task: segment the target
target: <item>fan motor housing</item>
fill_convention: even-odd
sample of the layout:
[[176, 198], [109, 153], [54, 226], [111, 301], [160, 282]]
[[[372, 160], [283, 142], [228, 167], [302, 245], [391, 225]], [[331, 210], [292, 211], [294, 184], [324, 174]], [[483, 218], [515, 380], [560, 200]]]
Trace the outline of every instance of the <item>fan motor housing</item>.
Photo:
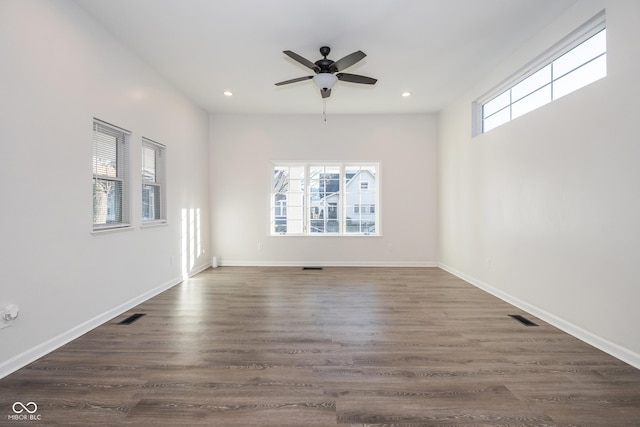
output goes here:
[[317, 72], [319, 73], [326, 72], [336, 72], [335, 67], [333, 67], [334, 61], [329, 59], [324, 58], [317, 61], [314, 63], [321, 69]]
[[325, 58], [316, 61], [315, 64], [321, 69], [316, 73], [327, 72], [333, 72], [337, 71], [333, 65], [336, 62], [327, 58], [331, 51], [330, 47], [326, 46], [322, 46], [319, 50], [321, 55]]

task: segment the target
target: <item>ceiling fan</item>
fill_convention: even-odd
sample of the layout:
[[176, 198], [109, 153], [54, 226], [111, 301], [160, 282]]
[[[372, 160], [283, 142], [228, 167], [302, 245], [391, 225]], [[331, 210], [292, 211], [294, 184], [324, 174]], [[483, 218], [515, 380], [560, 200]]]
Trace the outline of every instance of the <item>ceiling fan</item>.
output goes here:
[[326, 46], [320, 47], [320, 54], [324, 57], [314, 63], [299, 55], [289, 50], [282, 51], [289, 57], [317, 73], [313, 76], [306, 76], [275, 83], [276, 86], [280, 86], [312, 79], [320, 90], [322, 98], [328, 98], [331, 93], [331, 89], [338, 80], [354, 83], [373, 85], [377, 82], [377, 79], [360, 75], [344, 73], [342, 71], [363, 59], [366, 55], [363, 51], [357, 51], [344, 57], [338, 61], [334, 61], [327, 58], [330, 52], [330, 48]]

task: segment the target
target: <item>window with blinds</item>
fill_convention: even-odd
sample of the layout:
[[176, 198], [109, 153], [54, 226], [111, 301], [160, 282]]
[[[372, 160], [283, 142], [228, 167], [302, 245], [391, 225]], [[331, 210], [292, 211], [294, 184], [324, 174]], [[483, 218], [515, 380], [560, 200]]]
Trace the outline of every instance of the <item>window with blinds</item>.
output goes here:
[[94, 119], [93, 128], [93, 230], [99, 230], [125, 227], [129, 227], [129, 202], [128, 151], [128, 139], [130, 132], [104, 122]]
[[158, 143], [145, 138], [142, 138], [142, 223], [161, 222], [166, 222], [165, 209], [165, 153], [166, 149], [164, 145]]

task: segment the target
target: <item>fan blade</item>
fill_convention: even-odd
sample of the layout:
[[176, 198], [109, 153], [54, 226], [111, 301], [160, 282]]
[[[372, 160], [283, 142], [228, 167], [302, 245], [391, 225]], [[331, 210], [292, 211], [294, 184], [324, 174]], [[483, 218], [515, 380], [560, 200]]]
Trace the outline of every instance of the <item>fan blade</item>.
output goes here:
[[294, 83], [311, 79], [314, 77], [312, 76], [303, 76], [305, 77], [301, 77], [288, 80], [276, 83], [274, 84], [277, 86], [285, 85], [287, 84]]
[[340, 71], [345, 69], [353, 65], [367, 56], [363, 51], [357, 51], [349, 55], [348, 55], [337, 61], [332, 65], [332, 69], [335, 69], [335, 71]]
[[317, 65], [303, 57], [289, 50], [286, 50], [282, 52], [284, 53], [291, 58], [303, 65], [317, 72], [321, 69], [317, 66]]
[[372, 85], [376, 83], [377, 79], [365, 76], [353, 74], [342, 73], [335, 74], [339, 80], [348, 82]]
[[328, 98], [331, 94], [331, 89], [320, 89], [321, 94], [323, 99], [326, 98]]

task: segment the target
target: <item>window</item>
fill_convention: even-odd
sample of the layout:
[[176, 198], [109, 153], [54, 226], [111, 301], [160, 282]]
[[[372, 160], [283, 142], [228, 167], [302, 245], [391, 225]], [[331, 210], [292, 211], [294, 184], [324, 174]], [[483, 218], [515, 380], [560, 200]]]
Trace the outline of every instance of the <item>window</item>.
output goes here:
[[162, 222], [166, 221], [165, 212], [165, 146], [145, 138], [143, 138], [142, 143], [142, 216], [143, 222], [157, 221]]
[[473, 104], [480, 121], [474, 130], [474, 134], [484, 133], [602, 78], [607, 76], [606, 51], [606, 33], [604, 11], [603, 11], [543, 55], [541, 60], [537, 60], [525, 68], [527, 71], [518, 73], [508, 80], [507, 88], [497, 89]]
[[307, 230], [312, 233], [338, 233], [341, 231], [340, 224], [338, 217], [338, 212], [340, 200], [341, 174], [340, 166], [311, 166], [308, 168], [309, 174], [309, 185], [308, 204], [310, 211], [310, 216]]
[[93, 128], [93, 226], [94, 230], [123, 227], [129, 226], [129, 195], [128, 156], [129, 146], [128, 142], [129, 132], [101, 121], [94, 119]]
[[[277, 234], [283, 234], [287, 233], [296, 234], [302, 234], [305, 230], [304, 212], [305, 206], [305, 166], [295, 166], [283, 165], [281, 166], [275, 166], [273, 172], [272, 199], [272, 233]], [[276, 206], [280, 207], [276, 216]]]
[[378, 202], [378, 164], [357, 165], [345, 164], [277, 164], [273, 168], [271, 199], [271, 235], [330, 235], [379, 234], [379, 219], [375, 207]]

